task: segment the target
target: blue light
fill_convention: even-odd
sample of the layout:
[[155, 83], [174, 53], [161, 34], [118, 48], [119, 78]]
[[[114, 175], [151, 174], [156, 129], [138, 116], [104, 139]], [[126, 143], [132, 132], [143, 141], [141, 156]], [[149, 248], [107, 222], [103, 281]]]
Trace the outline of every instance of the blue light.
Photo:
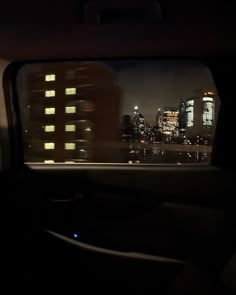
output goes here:
[[73, 235], [74, 238], [79, 238], [79, 234], [75, 233]]

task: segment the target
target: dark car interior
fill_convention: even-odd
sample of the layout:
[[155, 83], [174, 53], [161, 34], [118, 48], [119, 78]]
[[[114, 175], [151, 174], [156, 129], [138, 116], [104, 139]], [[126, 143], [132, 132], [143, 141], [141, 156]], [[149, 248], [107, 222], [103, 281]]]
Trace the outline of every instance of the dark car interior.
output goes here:
[[[165, 294], [234, 294], [236, 290], [235, 282], [236, 264], [235, 258], [236, 244], [234, 149], [235, 72], [236, 36], [234, 15], [229, 4], [212, 1], [172, 1], [168, 0], [150, 1], [68, 1], [17, 3], [13, 11], [12, 3], [3, 2], [1, 12], [1, 19], [11, 14], [6, 20], [7, 25], [0, 25], [0, 62], [2, 81], [0, 89], [0, 177], [1, 188], [3, 235], [2, 267], [3, 273], [1, 280], [8, 285], [9, 290], [16, 287], [20, 290], [52, 287], [56, 290], [66, 286], [68, 293], [81, 291], [134, 292]], [[19, 95], [16, 88], [17, 71], [23, 64], [40, 62], [85, 60], [113, 58], [194, 59], [205, 63], [211, 71], [221, 102], [210, 165], [171, 165], [127, 165], [99, 164], [73, 165], [69, 164], [43, 165], [36, 163], [25, 164], [19, 105]], [[34, 19], [35, 25], [29, 24]]]

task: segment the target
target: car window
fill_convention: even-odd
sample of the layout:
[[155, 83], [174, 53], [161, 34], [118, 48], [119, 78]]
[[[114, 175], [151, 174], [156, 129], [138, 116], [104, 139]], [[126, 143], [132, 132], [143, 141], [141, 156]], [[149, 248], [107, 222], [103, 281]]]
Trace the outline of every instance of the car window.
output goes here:
[[24, 146], [24, 157], [26, 163], [40, 163], [44, 164], [63, 163], [67, 164], [102, 163], [147, 164], [206, 164], [210, 163], [220, 101], [210, 70], [202, 62], [185, 60], [102, 60], [96, 61], [61, 62], [25, 64], [19, 71], [17, 77], [17, 88], [19, 100]]

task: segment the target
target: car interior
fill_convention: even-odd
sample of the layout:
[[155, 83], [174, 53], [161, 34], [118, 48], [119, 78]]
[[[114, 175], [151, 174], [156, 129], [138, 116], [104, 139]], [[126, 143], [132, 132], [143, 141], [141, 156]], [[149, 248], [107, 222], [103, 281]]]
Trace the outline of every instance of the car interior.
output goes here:
[[[1, 280], [10, 289], [35, 291], [35, 287], [46, 289], [50, 286], [57, 290], [66, 287], [68, 293], [84, 291], [133, 292], [164, 294], [235, 294], [236, 252], [235, 182], [234, 133], [236, 42], [236, 35], [234, 13], [229, 4], [210, 0], [186, 1], [155, 0], [143, 1], [68, 0], [47, 2], [43, 0], [34, 2], [18, 2], [13, 10], [11, 2], [2, 3], [1, 17], [7, 23], [0, 26], [0, 72], [1, 76], [0, 97], [0, 179], [1, 187], [3, 235], [2, 267], [3, 273]], [[41, 163], [32, 152], [27, 152], [29, 145], [26, 133], [33, 128], [33, 123], [24, 123], [26, 112], [24, 104], [32, 109], [31, 103], [25, 103], [29, 90], [24, 78], [40, 67], [46, 69], [51, 67], [76, 65], [90, 67], [94, 70], [93, 80], [108, 88], [112, 74], [100, 64], [108, 64], [117, 69], [130, 68], [136, 63], [133, 72], [126, 71], [129, 78], [139, 71], [137, 65], [141, 64], [140, 79], [133, 78], [135, 88], [145, 83], [141, 75], [145, 71], [144, 62], [153, 72], [155, 63], [167, 65], [204, 64], [210, 72], [220, 103], [213, 137], [211, 156], [207, 163], [194, 163], [142, 164], [139, 160], [117, 161], [110, 158], [111, 145], [104, 145], [106, 129], [115, 138], [113, 127], [120, 120], [109, 114], [116, 104], [108, 101], [108, 97], [112, 91], [96, 102], [96, 110], [99, 114], [99, 102], [105, 105], [91, 127], [101, 131], [99, 145], [95, 145], [94, 161], [81, 162], [61, 161], [59, 153], [57, 163]], [[151, 88], [146, 87], [145, 102], [152, 99]], [[58, 119], [55, 124], [57, 129], [64, 117], [56, 114]], [[53, 90], [45, 90], [45, 96], [54, 96]], [[50, 72], [45, 81], [52, 81], [55, 77]], [[73, 95], [74, 88], [69, 88], [65, 94]], [[32, 104], [40, 97], [32, 94]], [[41, 131], [36, 130], [34, 136], [38, 140]], [[65, 149], [72, 150], [74, 146], [65, 144]], [[159, 145], [168, 150], [168, 142]], [[138, 114], [136, 105], [133, 114]], [[170, 106], [163, 100], [163, 106]], [[34, 120], [39, 121], [36, 112]], [[166, 87], [172, 89], [171, 83]], [[190, 86], [186, 83], [182, 88]]]

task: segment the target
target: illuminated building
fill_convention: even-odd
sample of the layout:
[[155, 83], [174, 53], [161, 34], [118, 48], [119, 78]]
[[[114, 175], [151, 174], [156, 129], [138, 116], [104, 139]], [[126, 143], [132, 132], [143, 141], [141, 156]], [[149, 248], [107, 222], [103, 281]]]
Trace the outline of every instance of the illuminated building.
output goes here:
[[203, 136], [210, 137], [214, 134], [215, 122], [219, 107], [219, 100], [215, 96], [214, 92], [205, 92], [198, 96], [190, 98], [186, 100], [186, 106], [187, 126], [186, 131], [188, 136], [193, 136], [197, 134], [201, 134]]
[[[188, 114], [186, 110], [186, 103], [182, 100], [179, 106], [179, 113], [178, 117], [179, 127], [179, 132], [183, 134], [184, 133], [185, 133], [187, 125], [187, 114]], [[191, 107], [192, 106], [188, 105], [188, 111], [190, 111], [190, 115], [191, 113]], [[188, 118], [189, 120], [189, 124], [192, 121], [191, 116], [189, 116]]]
[[139, 106], [135, 106], [132, 115], [131, 120], [133, 128], [133, 138], [136, 140], [142, 139], [144, 135], [145, 130], [144, 119], [143, 115], [139, 112], [138, 107]]
[[179, 112], [177, 108], [173, 107], [167, 107], [163, 109], [163, 121], [162, 126], [163, 134], [168, 135], [172, 135], [174, 132], [177, 127], [178, 129], [178, 120]]
[[152, 135], [153, 131], [152, 133], [153, 129], [153, 126], [146, 122], [145, 125], [145, 131], [144, 140], [148, 142], [152, 142], [153, 140], [152, 136], [153, 134]]
[[163, 118], [161, 109], [158, 109], [158, 111], [156, 117], [156, 127], [159, 129], [163, 128], [162, 127], [162, 122]]
[[84, 162], [99, 162], [120, 161], [117, 154], [105, 145], [109, 142], [119, 141], [120, 137], [120, 128], [119, 124], [120, 116], [120, 90], [115, 84], [113, 71], [101, 63], [95, 62], [69, 62], [67, 63], [46, 63], [38, 65], [34, 71], [29, 71], [26, 82], [28, 91], [27, 96], [27, 104], [24, 110], [26, 113], [24, 125], [25, 129], [24, 139], [26, 152], [25, 161], [30, 162], [42, 162], [46, 163], [63, 162], [69, 163]]
[[215, 114], [214, 109], [215, 109], [214, 102], [214, 98], [210, 96], [205, 96], [202, 98], [203, 108], [203, 115], [202, 113], [203, 119], [203, 126], [209, 126], [209, 127], [213, 126], [214, 122], [214, 118]]

